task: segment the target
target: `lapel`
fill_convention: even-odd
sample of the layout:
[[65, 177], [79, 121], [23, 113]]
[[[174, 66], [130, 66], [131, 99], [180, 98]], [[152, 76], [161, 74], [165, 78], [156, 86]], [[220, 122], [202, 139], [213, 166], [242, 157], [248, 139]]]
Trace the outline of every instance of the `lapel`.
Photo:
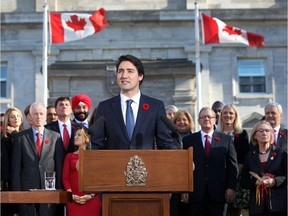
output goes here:
[[255, 167], [256, 172], [258, 172], [258, 174], [261, 178], [263, 176], [265, 172], [264, 171], [261, 165], [261, 163], [259, 157], [259, 153], [258, 148], [254, 150], [251, 155], [252, 160]]
[[141, 128], [141, 127], [145, 121], [146, 118], [147, 120], [147, 115], [149, 111], [149, 108], [148, 110], [144, 110], [142, 107], [144, 103], [145, 103], [149, 104], [146, 99], [144, 95], [141, 94], [139, 104], [138, 110], [137, 117], [135, 125], [133, 134], [132, 138], [136, 135]]
[[197, 136], [196, 137], [197, 139], [195, 143], [196, 143], [197, 146], [198, 144], [198, 148], [202, 150], [200, 151], [204, 153], [202, 154], [206, 157], [205, 149], [203, 145], [201, 134], [200, 130], [198, 133], [197, 131]]
[[51, 142], [50, 135], [49, 131], [44, 128], [43, 138], [42, 147], [41, 156], [40, 160], [44, 159], [50, 151], [48, 150], [50, 150]]
[[114, 115], [116, 119], [119, 124], [122, 131], [127, 140], [129, 141], [129, 139], [126, 128], [124, 121], [124, 118], [122, 114], [121, 103], [120, 95], [118, 95], [118, 96], [114, 98], [114, 100], [111, 105], [111, 107], [113, 111]]
[[31, 127], [26, 135], [27, 140], [28, 144], [36, 156], [39, 157], [38, 154], [36, 147], [36, 144], [34, 138], [34, 134], [32, 129]]
[[276, 148], [274, 145], [271, 145], [271, 152], [270, 150], [269, 155], [268, 157], [265, 171], [268, 172], [270, 167], [273, 165], [273, 160], [275, 160], [275, 159], [274, 157], [271, 161], [272, 155], [272, 154], [276, 154], [277, 156], [278, 152], [276, 150], [277, 146]]

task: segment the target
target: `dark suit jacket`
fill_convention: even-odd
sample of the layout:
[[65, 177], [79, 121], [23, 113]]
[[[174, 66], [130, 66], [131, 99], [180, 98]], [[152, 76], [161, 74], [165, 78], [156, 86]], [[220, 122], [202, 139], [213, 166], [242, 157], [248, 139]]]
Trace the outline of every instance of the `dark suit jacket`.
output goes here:
[[287, 129], [286, 129], [282, 127], [281, 127], [279, 131], [277, 141], [276, 146], [283, 150], [287, 152], [287, 141], [288, 143]]
[[91, 143], [93, 149], [103, 149], [101, 148], [110, 149], [155, 149], [155, 141], [158, 148], [165, 149], [177, 149], [177, 148], [172, 139], [167, 128], [160, 119], [160, 116], [166, 116], [164, 105], [162, 101], [141, 94], [138, 113], [133, 135], [131, 141], [129, 140], [124, 121], [121, 108], [120, 95], [117, 96], [99, 103], [96, 116], [95, 115], [94, 125], [99, 125], [96, 127], [91, 127], [95, 129], [92, 133]]
[[[64, 154], [64, 160], [67, 153], [70, 153], [75, 151], [74, 140], [75, 133], [78, 127], [82, 127], [77, 122], [73, 121], [71, 121], [71, 135], [69, 143], [67, 150], [64, 148], [64, 144], [62, 138], [61, 138], [62, 150]], [[54, 122], [50, 122], [52, 123], [45, 125], [45, 128], [52, 130], [59, 133], [61, 137], [61, 135], [60, 128], [59, 129], [58, 121]], [[64, 161], [63, 162], [64, 164]]]
[[41, 157], [39, 157], [36, 149], [36, 145], [34, 140], [34, 136], [32, 128], [19, 132], [17, 136], [13, 141], [12, 164], [12, 189], [16, 191], [26, 190], [33, 189], [45, 189], [44, 178], [44, 171], [56, 171], [56, 188], [61, 188], [62, 166], [62, 160], [63, 162], [62, 154], [61, 139], [58, 133], [51, 131], [47, 129], [44, 129], [44, 135], [42, 147]]
[[248, 135], [246, 130], [243, 130], [242, 133], [238, 134], [237, 132], [234, 136], [234, 146], [237, 153], [237, 159], [238, 163], [243, 164], [244, 164], [246, 154], [248, 153], [249, 149], [249, 140]]
[[[259, 152], [258, 147], [255, 150], [248, 153], [247, 155], [242, 173], [241, 185], [245, 188], [250, 189], [250, 213], [255, 214], [261, 214], [264, 209], [264, 205], [272, 212], [287, 212], [287, 152], [275, 147], [270, 151], [267, 163], [265, 168], [262, 167], [259, 158]], [[259, 205], [256, 204], [256, 187], [255, 185], [256, 179], [249, 174], [249, 171], [256, 172], [261, 178], [266, 172], [275, 176], [276, 184], [275, 186], [271, 188], [271, 199], [272, 209], [270, 209], [270, 205], [269, 198], [267, 199]], [[269, 195], [266, 194], [266, 197], [269, 197]]]
[[236, 182], [238, 169], [237, 162], [237, 157], [235, 149], [232, 140], [231, 136], [215, 131], [214, 132], [211, 141], [211, 145], [210, 154], [208, 158], [206, 157], [205, 150], [202, 143], [200, 131], [184, 137], [183, 142], [184, 149], [188, 149], [191, 145], [193, 148], [193, 157], [195, 165], [194, 176], [194, 192], [189, 194], [189, 202], [192, 203], [203, 201], [207, 189], [209, 194], [212, 201], [217, 202], [225, 202], [225, 193], [226, 189], [236, 189]]

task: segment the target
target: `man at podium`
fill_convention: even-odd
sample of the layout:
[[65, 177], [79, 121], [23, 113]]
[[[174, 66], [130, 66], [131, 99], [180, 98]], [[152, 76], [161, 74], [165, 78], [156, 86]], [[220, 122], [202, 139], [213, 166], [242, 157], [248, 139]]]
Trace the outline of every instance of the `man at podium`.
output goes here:
[[120, 87], [120, 93], [119, 95], [99, 103], [97, 113], [94, 120], [94, 125], [92, 126], [91, 139], [92, 149], [168, 149], [177, 149], [177, 147], [174, 143], [165, 125], [160, 119], [161, 116], [166, 116], [164, 105], [164, 103], [158, 99], [152, 98], [141, 93], [140, 86], [144, 78], [144, 68], [142, 63], [137, 57], [130, 55], [121, 55], [116, 64], [116, 73], [118, 86]]

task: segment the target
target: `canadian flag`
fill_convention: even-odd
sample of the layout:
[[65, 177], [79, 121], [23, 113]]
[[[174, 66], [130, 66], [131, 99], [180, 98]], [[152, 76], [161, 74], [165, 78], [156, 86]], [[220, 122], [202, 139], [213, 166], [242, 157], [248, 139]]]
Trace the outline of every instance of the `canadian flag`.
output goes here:
[[213, 17], [208, 16], [202, 13], [202, 34], [203, 44], [216, 43], [243, 43], [249, 46], [263, 46], [264, 44], [264, 37], [261, 35], [250, 32], [248, 32], [239, 28], [226, 25], [225, 23], [218, 19]]
[[50, 12], [50, 34], [51, 38], [50, 39], [51, 43], [60, 43], [77, 40], [82, 39], [88, 36], [92, 35], [106, 27], [108, 23], [105, 17], [106, 11], [102, 8], [98, 9], [93, 15], [89, 14], [65, 13], [60, 13]]

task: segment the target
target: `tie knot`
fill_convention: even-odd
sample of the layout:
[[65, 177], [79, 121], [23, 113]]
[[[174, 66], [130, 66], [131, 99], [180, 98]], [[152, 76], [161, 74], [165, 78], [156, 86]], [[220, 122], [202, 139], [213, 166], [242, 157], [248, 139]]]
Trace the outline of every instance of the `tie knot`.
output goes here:
[[134, 100], [130, 99], [126, 101], [127, 105], [127, 106], [131, 106], [131, 105], [133, 101]]
[[208, 139], [209, 137], [208, 133], [207, 135], [206, 133], [205, 138]]
[[41, 138], [41, 134], [42, 133], [38, 132], [36, 134], [38, 138]]
[[274, 133], [276, 133], [277, 132], [274, 128]]
[[63, 124], [63, 127], [66, 128], [66, 124]]

